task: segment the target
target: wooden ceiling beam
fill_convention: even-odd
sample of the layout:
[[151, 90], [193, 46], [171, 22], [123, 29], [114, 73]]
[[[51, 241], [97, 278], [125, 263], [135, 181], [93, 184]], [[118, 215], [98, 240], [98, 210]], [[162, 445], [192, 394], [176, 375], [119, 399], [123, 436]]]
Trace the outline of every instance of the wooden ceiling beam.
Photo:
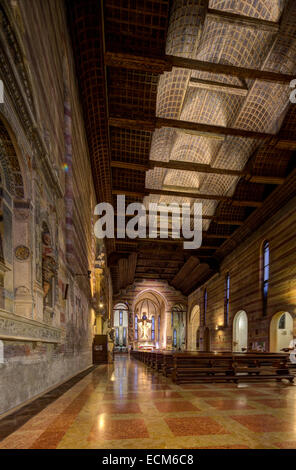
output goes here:
[[[203, 238], [216, 239], [227, 239], [231, 237], [231, 235], [229, 234], [221, 234], [209, 233], [205, 231], [202, 232], [202, 236]], [[157, 230], [157, 238], [159, 235], [160, 237], [162, 233], [166, 234], [166, 232], [163, 228], [161, 231], [159, 227]], [[179, 238], [174, 238], [174, 240], [180, 240], [185, 241], [187, 240], [181, 237], [177, 237]], [[171, 231], [170, 227], [169, 226], [168, 231], [169, 235]], [[149, 239], [152, 241], [155, 239], [153, 238]], [[140, 241], [143, 239], [139, 239]]]
[[216, 81], [200, 79], [192, 76], [189, 80], [188, 86], [191, 88], [195, 88], [218, 92], [222, 92], [233, 95], [246, 97], [248, 93], [248, 88], [244, 86], [233, 85], [226, 83]]
[[[143, 259], [139, 259], [137, 263], [137, 267], [140, 268], [164, 268], [170, 263], [175, 265], [176, 266], [167, 266], [170, 268], [174, 269], [178, 269], [178, 266], [182, 265], [184, 262], [184, 260], [179, 262], [174, 262], [172, 263], [171, 260], [160, 260], [162, 259], [157, 260], [157, 265], [156, 262], [153, 262], [153, 264], [141, 264], [143, 263]], [[147, 263], [151, 260], [147, 259]], [[142, 263], [138, 262], [141, 261], [142, 261]]]
[[148, 164], [144, 165], [131, 162], [115, 161], [111, 161], [111, 167], [116, 168], [140, 171], [145, 172], [150, 169], [159, 168], [178, 170], [184, 171], [195, 172], [210, 174], [226, 175], [238, 177], [245, 177], [250, 182], [255, 183], [276, 185], [285, 183], [285, 178], [281, 177], [265, 175], [253, 175], [248, 172], [223, 168], [214, 168], [207, 164], [196, 163], [192, 162], [171, 160], [167, 162], [154, 160], [149, 160]]
[[264, 143], [278, 149], [292, 150], [296, 150], [296, 139], [295, 137], [287, 139], [279, 133], [280, 134], [273, 134], [248, 130], [244, 129], [221, 126], [205, 124], [175, 119], [162, 118], [158, 117], [152, 118], [147, 118], [143, 116], [137, 118], [111, 117], [110, 116], [108, 122], [111, 127], [144, 131], [153, 132], [155, 129], [164, 127], [176, 129], [187, 134], [207, 137], [220, 140], [227, 136], [231, 136], [264, 141]]
[[220, 168], [214, 168], [207, 164], [196, 163], [192, 162], [184, 161], [171, 160], [166, 162], [151, 159], [147, 165], [136, 164], [132, 162], [111, 161], [111, 167], [124, 169], [128, 169], [140, 171], [144, 172], [150, 169], [154, 169], [155, 167], [160, 168], [179, 170], [186, 171], [205, 173], [225, 175], [240, 176], [246, 175], [246, 172], [228, 169]]
[[[213, 220], [216, 224], [227, 225], [235, 225], [239, 226], [243, 225], [244, 221], [242, 220], [235, 220], [219, 218], [219, 217], [212, 215], [202, 215], [202, 219], [207, 220]], [[135, 216], [133, 215], [123, 215], [127, 218], [132, 218]], [[172, 220], [172, 214], [168, 212], [168, 218]], [[190, 219], [194, 220], [194, 215], [190, 213]], [[158, 217], [162, 216], [161, 215], [161, 212], [157, 212]], [[184, 218], [188, 218], [186, 214], [184, 214]], [[116, 212], [115, 216], [119, 215]], [[152, 213], [153, 216], [156, 213]], [[163, 214], [167, 215], [166, 213]]]
[[127, 162], [111, 160], [111, 167], [114, 168], [125, 169], [138, 171], [145, 172], [150, 169], [150, 165], [144, 165], [131, 162]]
[[276, 22], [266, 20], [253, 17], [246, 16], [241, 14], [227, 12], [219, 9], [208, 8], [207, 10], [206, 19], [237, 25], [245, 27], [259, 29], [262, 31], [266, 31], [274, 33], [278, 33], [280, 28], [280, 24]]
[[171, 55], [167, 55], [162, 58], [157, 59], [150, 57], [146, 57], [122, 53], [106, 52], [104, 56], [106, 66], [117, 67], [128, 69], [144, 71], [157, 74], [161, 74], [166, 71], [171, 71], [173, 67], [206, 72], [217, 74], [228, 75], [240, 78], [267, 81], [281, 83], [290, 83], [295, 78], [293, 75], [244, 67], [240, 67], [232, 65], [217, 63], [185, 58]]
[[171, 279], [175, 276], [173, 274], [169, 274], [167, 275], [164, 273], [160, 274], [142, 273], [135, 273], [135, 278], [152, 279]]
[[256, 139], [257, 140], [264, 140], [268, 142], [276, 136], [271, 134], [243, 129], [212, 125], [174, 119], [156, 117], [154, 118], [146, 118], [142, 116], [138, 118], [112, 117], [109, 117], [109, 125], [113, 127], [137, 130], [154, 131], [155, 129], [165, 127], [178, 129], [181, 131], [192, 134], [212, 137], [231, 136]]
[[284, 183], [285, 179], [284, 177], [271, 176], [251, 175], [247, 179], [249, 182], [263, 184], [280, 185]]
[[[126, 245], [130, 245], [132, 246], [136, 244], [142, 243], [165, 244], [182, 244], [186, 241], [191, 241], [188, 239], [189, 240], [178, 238], [180, 239], [175, 239], [147, 238], [137, 238], [135, 239], [131, 239], [125, 240], [119, 239], [115, 239], [115, 243], [118, 244], [122, 243]], [[215, 250], [219, 248], [220, 248], [220, 246], [208, 245], [210, 246], [204, 245], [203, 245], [196, 250]]]
[[174, 273], [178, 270], [178, 267], [159, 266], [138, 266], [137, 264], [136, 269], [136, 273], [139, 272], [145, 272], [151, 270], [156, 271], [161, 270], [170, 271]]
[[144, 189], [146, 190], [141, 192], [135, 191], [129, 191], [122, 189], [113, 189], [111, 194], [118, 195], [123, 195], [140, 198], [140, 199], [150, 194], [164, 196], [172, 196], [185, 198], [196, 199], [200, 200], [201, 199], [222, 201], [224, 202], [228, 201], [230, 203], [235, 206], [250, 207], [259, 207], [262, 205], [262, 201], [240, 200], [235, 200], [228, 196], [204, 194], [196, 192], [192, 193], [184, 191], [184, 192], [153, 189]]

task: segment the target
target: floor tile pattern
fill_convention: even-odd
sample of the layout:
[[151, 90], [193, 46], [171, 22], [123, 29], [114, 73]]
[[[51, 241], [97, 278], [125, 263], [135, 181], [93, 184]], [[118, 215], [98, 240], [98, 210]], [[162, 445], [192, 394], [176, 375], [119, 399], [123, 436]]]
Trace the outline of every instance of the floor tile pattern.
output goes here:
[[178, 448], [191, 449], [198, 448], [239, 449], [296, 449], [296, 385], [272, 382], [256, 384], [200, 384], [174, 385], [171, 380], [148, 368], [143, 364], [126, 356], [117, 356], [114, 364], [98, 366], [68, 383], [33, 402], [28, 406], [0, 420], [0, 449], [61, 449], [164, 448]]

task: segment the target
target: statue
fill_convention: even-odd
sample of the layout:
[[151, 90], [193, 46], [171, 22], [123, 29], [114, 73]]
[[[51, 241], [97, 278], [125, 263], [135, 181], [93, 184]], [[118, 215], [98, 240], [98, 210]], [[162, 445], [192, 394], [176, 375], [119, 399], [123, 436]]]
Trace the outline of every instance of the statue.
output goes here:
[[53, 255], [53, 252], [51, 244], [51, 240], [50, 235], [48, 229], [44, 229], [42, 233], [42, 240], [43, 244], [42, 255], [42, 269], [43, 291], [43, 295], [45, 299], [49, 291], [50, 287], [51, 279], [56, 275], [57, 269], [57, 264]]
[[149, 339], [148, 334], [148, 330], [150, 329], [152, 321], [147, 318], [146, 314], [145, 312], [142, 316], [142, 317], [139, 321], [138, 319], [138, 323], [142, 323], [141, 329], [142, 333], [141, 339], [143, 340], [147, 340]]

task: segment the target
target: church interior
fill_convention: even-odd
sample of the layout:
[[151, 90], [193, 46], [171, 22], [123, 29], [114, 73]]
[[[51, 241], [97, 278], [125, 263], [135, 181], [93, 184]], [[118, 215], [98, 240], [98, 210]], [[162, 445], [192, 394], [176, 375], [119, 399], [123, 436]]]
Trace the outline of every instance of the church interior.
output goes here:
[[[296, 138], [296, 1], [288, 0], [0, 0], [0, 449], [296, 449]], [[112, 205], [116, 222], [131, 223], [130, 203], [142, 208], [156, 207], [156, 232], [131, 237], [116, 224], [112, 237], [95, 236], [99, 203]], [[187, 225], [192, 231], [196, 219], [195, 204], [202, 206], [201, 245], [189, 248], [184, 234], [176, 237], [174, 212], [162, 213], [162, 207], [188, 206]]]

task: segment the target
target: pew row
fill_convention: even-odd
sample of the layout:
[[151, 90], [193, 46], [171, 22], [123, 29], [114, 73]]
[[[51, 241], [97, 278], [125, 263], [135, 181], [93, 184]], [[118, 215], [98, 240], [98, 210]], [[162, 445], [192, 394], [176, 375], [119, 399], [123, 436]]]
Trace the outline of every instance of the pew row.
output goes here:
[[289, 369], [290, 364], [289, 359], [289, 355], [284, 353], [267, 353], [259, 352], [241, 353], [221, 352], [217, 353], [211, 352], [186, 352], [178, 353], [171, 351], [133, 351], [132, 356], [140, 360], [157, 371], [162, 373], [166, 376], [171, 376], [173, 381], [178, 384], [186, 383], [205, 382], [220, 382], [231, 381], [236, 383], [250, 381], [263, 381], [288, 379], [292, 384], [294, 376]]

